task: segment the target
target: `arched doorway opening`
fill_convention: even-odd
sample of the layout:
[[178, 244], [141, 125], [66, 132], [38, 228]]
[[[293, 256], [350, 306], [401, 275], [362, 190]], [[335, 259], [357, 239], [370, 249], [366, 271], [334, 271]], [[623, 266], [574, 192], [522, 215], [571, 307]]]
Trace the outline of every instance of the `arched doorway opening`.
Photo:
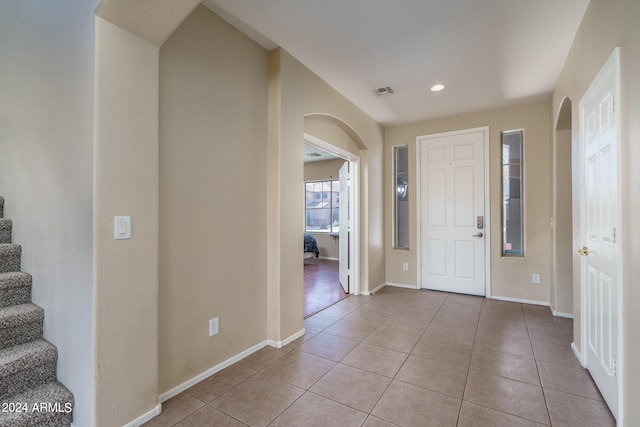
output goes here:
[[572, 219], [572, 186], [572, 104], [570, 98], [565, 98], [562, 102], [556, 118], [553, 158], [553, 184], [552, 192], [553, 196], [552, 229], [553, 248], [552, 257], [552, 275], [551, 306], [555, 315], [565, 317], [573, 317], [573, 292], [572, 288], [573, 278]]

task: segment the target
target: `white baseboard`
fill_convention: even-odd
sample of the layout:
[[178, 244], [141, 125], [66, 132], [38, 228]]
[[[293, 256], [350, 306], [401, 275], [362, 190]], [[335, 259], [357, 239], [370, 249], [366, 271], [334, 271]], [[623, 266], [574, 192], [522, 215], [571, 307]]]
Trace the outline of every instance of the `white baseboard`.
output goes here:
[[339, 258], [331, 257], [329, 257], [319, 256], [318, 259], [333, 261], [339, 261]]
[[305, 330], [303, 327], [303, 329], [282, 341], [267, 340], [267, 344], [272, 347], [279, 348], [281, 348], [285, 346], [291, 342], [301, 337], [305, 334]]
[[225, 368], [252, 354], [268, 345], [277, 348], [281, 348], [305, 334], [305, 329], [303, 329], [282, 341], [266, 340], [236, 355], [213, 367], [199, 374], [177, 386], [159, 395], [159, 401], [162, 403], [186, 390], [196, 384]]
[[507, 297], [493, 295], [487, 298], [498, 300], [512, 302], [527, 304], [543, 306], [549, 307], [549, 302], [540, 301], [523, 299]]
[[255, 345], [244, 351], [199, 374], [177, 386], [159, 395], [159, 400], [161, 403], [166, 401], [205, 379], [227, 367], [248, 356], [268, 345], [270, 341], [266, 340], [256, 345]]
[[372, 290], [370, 291], [365, 291], [359, 292], [363, 295], [368, 296], [372, 294], [374, 294], [386, 286], [386, 282], [381, 284]]
[[134, 420], [124, 425], [123, 427], [136, 427], [140, 426], [154, 418], [162, 413], [162, 404], [158, 403], [152, 410], [146, 413]]
[[552, 312], [554, 316], [564, 318], [573, 319], [574, 317], [575, 316], [571, 313], [567, 313], [559, 312], [555, 310], [552, 309]]
[[584, 362], [582, 358], [581, 354], [577, 347], [576, 347], [574, 342], [571, 343], [571, 348], [574, 353], [579, 361], [581, 365], [581, 366], [585, 367]]
[[390, 282], [386, 282], [385, 284], [386, 286], [402, 288], [416, 290], [420, 289], [416, 286], [409, 285], [403, 284]]

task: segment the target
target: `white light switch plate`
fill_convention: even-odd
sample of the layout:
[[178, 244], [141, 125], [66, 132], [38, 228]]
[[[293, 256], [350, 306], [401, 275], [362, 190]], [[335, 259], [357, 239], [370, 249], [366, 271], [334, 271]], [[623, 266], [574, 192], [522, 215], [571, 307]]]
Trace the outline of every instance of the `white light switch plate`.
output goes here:
[[114, 216], [114, 237], [116, 240], [123, 239], [131, 239], [131, 216]]

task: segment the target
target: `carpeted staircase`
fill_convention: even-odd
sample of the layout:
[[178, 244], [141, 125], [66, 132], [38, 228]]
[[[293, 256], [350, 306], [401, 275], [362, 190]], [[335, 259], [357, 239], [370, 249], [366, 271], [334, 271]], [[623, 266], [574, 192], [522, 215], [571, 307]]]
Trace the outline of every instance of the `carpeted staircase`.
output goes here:
[[69, 426], [72, 421], [73, 395], [66, 387], [57, 381], [56, 368], [58, 349], [42, 337], [43, 329], [44, 309], [31, 303], [31, 289], [32, 279], [29, 274], [21, 271], [21, 246], [11, 243], [12, 221], [4, 218], [4, 199], [0, 197], [0, 427], [42, 426]]

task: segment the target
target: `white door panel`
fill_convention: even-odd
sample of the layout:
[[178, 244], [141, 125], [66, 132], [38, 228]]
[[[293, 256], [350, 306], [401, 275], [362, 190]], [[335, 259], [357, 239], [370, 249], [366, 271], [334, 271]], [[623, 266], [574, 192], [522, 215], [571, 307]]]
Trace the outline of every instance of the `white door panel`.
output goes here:
[[420, 160], [420, 202], [421, 287], [430, 289], [479, 295], [485, 295], [485, 244], [484, 229], [479, 229], [477, 221], [478, 216], [485, 217], [485, 183], [484, 156], [485, 133], [482, 129], [451, 134], [426, 136], [419, 138]]
[[349, 162], [345, 162], [339, 171], [339, 195], [340, 199], [339, 210], [339, 281], [345, 293], [349, 294], [349, 235], [350, 229], [349, 206]]
[[619, 380], [618, 352], [619, 282], [619, 247], [618, 238], [619, 230], [618, 143], [617, 114], [615, 102], [618, 85], [617, 51], [609, 60], [589, 89], [579, 105], [582, 130], [582, 150], [584, 157], [582, 168], [584, 183], [581, 196], [584, 201], [581, 213], [583, 221], [582, 239], [585, 247], [580, 251], [582, 264], [581, 283], [584, 310], [583, 331], [585, 365], [590, 372], [612, 412], [617, 419]]

